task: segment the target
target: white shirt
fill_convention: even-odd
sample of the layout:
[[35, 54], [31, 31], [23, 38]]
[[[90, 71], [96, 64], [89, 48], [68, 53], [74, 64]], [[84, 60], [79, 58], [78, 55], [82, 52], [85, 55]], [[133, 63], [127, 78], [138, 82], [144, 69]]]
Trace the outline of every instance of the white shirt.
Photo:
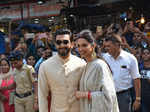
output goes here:
[[118, 59], [115, 59], [108, 53], [103, 54], [103, 57], [109, 65], [112, 71], [114, 81], [116, 90], [117, 92], [128, 89], [129, 88], [133, 87], [133, 79], [140, 78], [139, 70], [138, 68], [138, 64], [137, 60], [135, 56], [123, 50], [121, 50], [120, 55], [116, 58]]
[[75, 90], [76, 92], [79, 86], [79, 82], [85, 65], [86, 64], [85, 61], [73, 55], [70, 55], [69, 59], [65, 60], [61, 59], [58, 54], [57, 54], [52, 57], [48, 59], [42, 63], [39, 70], [38, 89], [39, 107], [39, 112], [48, 112], [48, 104], [47, 97], [50, 90], [51, 94], [51, 112], [79, 112], [79, 102], [75, 97]]

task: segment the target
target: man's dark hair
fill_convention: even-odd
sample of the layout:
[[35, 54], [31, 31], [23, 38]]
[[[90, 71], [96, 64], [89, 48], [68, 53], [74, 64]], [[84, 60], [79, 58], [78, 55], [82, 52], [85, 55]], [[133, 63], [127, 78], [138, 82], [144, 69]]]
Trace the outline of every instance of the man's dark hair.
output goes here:
[[105, 41], [112, 41], [114, 43], [119, 43], [121, 46], [122, 41], [120, 36], [116, 34], [112, 34], [108, 36], [105, 38]]
[[71, 43], [73, 40], [72, 34], [70, 30], [68, 29], [59, 29], [57, 30], [56, 31], [54, 35], [54, 42], [56, 42], [56, 36], [59, 35], [63, 35], [68, 34], [70, 38]]

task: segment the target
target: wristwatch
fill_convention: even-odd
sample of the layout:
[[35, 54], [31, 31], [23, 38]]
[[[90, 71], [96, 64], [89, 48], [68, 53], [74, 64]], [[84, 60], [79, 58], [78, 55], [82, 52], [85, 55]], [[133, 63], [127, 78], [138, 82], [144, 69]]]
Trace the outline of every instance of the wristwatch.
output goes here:
[[136, 97], [136, 100], [140, 101], [141, 99], [141, 97]]

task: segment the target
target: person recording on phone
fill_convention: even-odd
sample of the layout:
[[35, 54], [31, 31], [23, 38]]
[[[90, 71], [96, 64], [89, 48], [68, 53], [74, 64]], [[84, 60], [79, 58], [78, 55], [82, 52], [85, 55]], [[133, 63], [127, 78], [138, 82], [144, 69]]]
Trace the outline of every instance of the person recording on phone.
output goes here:
[[125, 34], [125, 37], [129, 45], [131, 46], [133, 41], [132, 38], [133, 40], [134, 33], [138, 33], [142, 34], [144, 33], [140, 31], [140, 29], [136, 27], [133, 20], [131, 19], [127, 19], [125, 26], [123, 30], [123, 34]]

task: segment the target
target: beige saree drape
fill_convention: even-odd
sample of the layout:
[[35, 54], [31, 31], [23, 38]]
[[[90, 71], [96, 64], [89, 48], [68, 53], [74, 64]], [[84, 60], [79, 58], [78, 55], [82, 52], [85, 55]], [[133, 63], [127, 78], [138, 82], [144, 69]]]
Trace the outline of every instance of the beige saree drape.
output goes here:
[[119, 112], [117, 99], [114, 85], [111, 72], [110, 72], [109, 68], [106, 63], [102, 60], [98, 59], [96, 59], [93, 61], [88, 63], [85, 69], [80, 82], [80, 91], [90, 91], [91, 93], [91, 98], [90, 100], [86, 99], [81, 99], [80, 102], [80, 112]]

